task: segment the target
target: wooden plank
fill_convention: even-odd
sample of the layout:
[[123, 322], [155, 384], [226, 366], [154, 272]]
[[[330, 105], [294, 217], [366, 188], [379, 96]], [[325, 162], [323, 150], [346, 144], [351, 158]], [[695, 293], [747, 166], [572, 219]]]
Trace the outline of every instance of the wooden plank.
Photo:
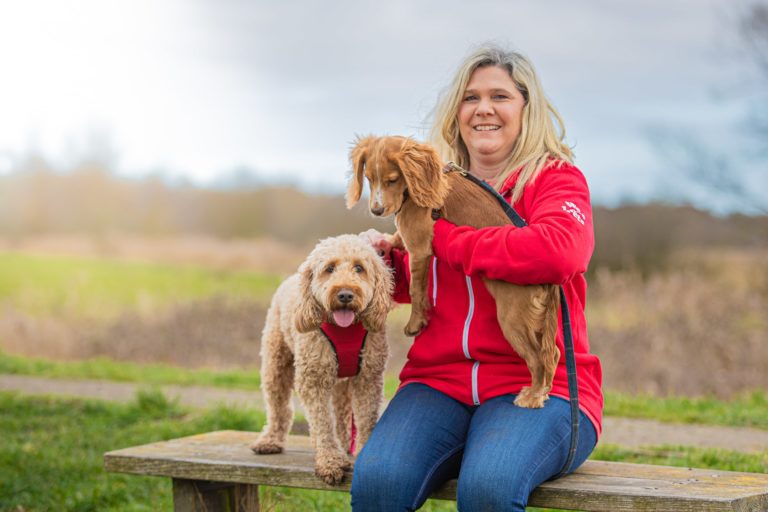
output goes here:
[[[768, 500], [753, 490], [719, 488], [715, 494], [710, 487], [681, 487], [672, 482], [652, 480], [600, 477], [579, 477], [578, 472], [555, 482], [550, 482], [541, 486], [532, 493], [528, 505], [547, 507], [596, 511], [604, 510], [613, 511], [645, 510], [694, 512], [698, 511], [767, 510]], [[559, 481], [562, 487], [557, 487]]]
[[697, 469], [686, 467], [678, 467], [602, 461], [591, 461], [578, 470], [582, 474], [600, 476], [611, 476], [683, 481], [693, 480], [707, 482], [715, 484], [724, 480], [731, 484], [764, 488], [768, 487], [768, 474], [733, 472], [711, 469]]
[[[532, 495], [529, 504], [534, 506], [597, 511], [654, 510], [715, 512], [720, 511], [768, 511], [768, 475], [696, 469], [596, 461], [588, 461], [573, 474], [555, 481], [543, 483]], [[248, 447], [259, 433], [228, 431], [220, 431], [105, 453], [105, 468], [110, 471], [172, 477], [177, 479], [204, 480], [248, 484], [257, 484], [342, 491], [349, 490], [351, 477], [349, 472], [339, 487], [329, 486], [314, 475], [313, 451], [308, 437], [291, 435], [286, 453], [274, 455], [254, 455]], [[455, 499], [456, 482], [452, 480], [431, 496], [440, 499]]]

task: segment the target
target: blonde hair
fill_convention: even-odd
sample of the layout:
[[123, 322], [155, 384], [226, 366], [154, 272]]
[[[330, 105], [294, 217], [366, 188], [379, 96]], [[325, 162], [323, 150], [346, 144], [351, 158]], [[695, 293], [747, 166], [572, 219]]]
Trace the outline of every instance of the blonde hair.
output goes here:
[[[508, 177], [519, 170], [520, 173], [512, 194], [512, 203], [519, 199], [526, 184], [535, 178], [552, 158], [559, 166], [564, 162], [571, 162], [573, 157], [572, 151], [564, 142], [565, 128], [561, 117], [546, 97], [533, 65], [525, 56], [513, 51], [508, 51], [493, 45], [486, 45], [475, 51], [464, 60], [447, 90], [443, 92], [434, 112], [434, 120], [429, 135], [430, 141], [446, 161], [452, 161], [467, 169], [469, 165], [469, 153], [459, 133], [458, 112], [467, 85], [473, 72], [480, 67], [496, 66], [506, 70], [525, 100], [522, 116], [522, 129], [503, 170], [497, 175], [494, 185], [499, 190]], [[555, 122], [559, 128], [556, 132]]]

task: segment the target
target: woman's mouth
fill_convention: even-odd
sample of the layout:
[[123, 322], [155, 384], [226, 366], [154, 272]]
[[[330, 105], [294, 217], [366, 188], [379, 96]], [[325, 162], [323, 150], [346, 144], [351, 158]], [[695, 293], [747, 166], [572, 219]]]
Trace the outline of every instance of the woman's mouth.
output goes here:
[[476, 131], [492, 131], [499, 130], [501, 127], [498, 125], [477, 125], [472, 128]]

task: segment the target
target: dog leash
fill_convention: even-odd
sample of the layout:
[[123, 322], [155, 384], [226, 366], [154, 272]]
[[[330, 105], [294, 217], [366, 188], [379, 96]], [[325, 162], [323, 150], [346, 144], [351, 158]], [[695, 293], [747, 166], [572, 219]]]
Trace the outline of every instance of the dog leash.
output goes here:
[[[569, 310], [563, 287], [560, 285], [560, 306], [561, 306], [566, 366], [568, 380], [569, 398], [571, 417], [571, 435], [569, 455], [562, 469], [554, 478], [558, 478], [567, 474], [570, 470], [574, 460], [578, 445], [579, 429], [580, 422], [578, 400], [578, 387], [575, 357]], [[443, 169], [443, 174], [455, 171], [472, 182], [480, 186], [493, 196], [502, 207], [509, 218], [516, 227], [521, 228], [526, 227], [527, 223], [505, 199], [502, 195], [486, 182], [477, 178], [453, 162], [448, 162]]]

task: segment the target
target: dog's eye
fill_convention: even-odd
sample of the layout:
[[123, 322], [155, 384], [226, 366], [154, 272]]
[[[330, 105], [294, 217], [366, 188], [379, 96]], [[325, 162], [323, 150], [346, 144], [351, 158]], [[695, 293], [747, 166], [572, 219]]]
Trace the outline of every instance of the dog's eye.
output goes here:
[[364, 269], [362, 265], [356, 264], [353, 268], [356, 273], [360, 273], [364, 272]]
[[334, 265], [328, 265], [330, 266], [326, 267], [325, 272], [331, 274], [329, 273], [333, 273], [335, 269]]

